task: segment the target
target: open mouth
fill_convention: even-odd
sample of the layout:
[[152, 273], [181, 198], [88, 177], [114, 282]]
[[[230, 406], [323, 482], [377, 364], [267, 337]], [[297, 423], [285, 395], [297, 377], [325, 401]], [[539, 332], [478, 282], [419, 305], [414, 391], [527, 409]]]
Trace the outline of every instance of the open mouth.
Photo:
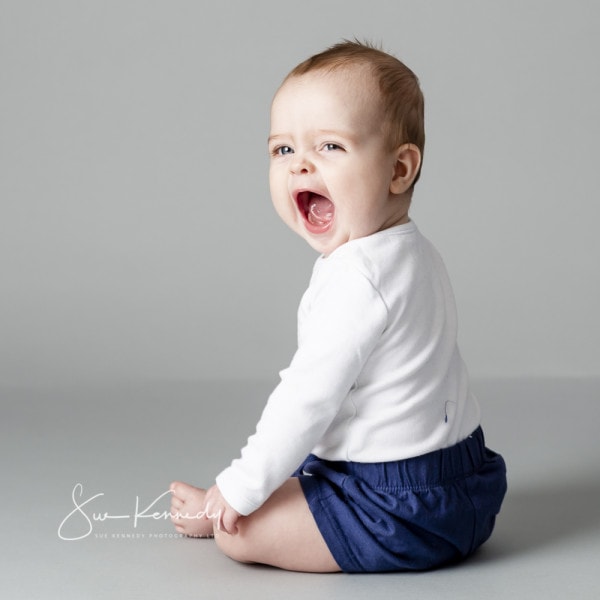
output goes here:
[[329, 199], [324, 196], [312, 191], [307, 190], [297, 193], [296, 200], [299, 209], [305, 220], [307, 229], [314, 233], [322, 233], [328, 230], [332, 223], [335, 211], [333, 203]]

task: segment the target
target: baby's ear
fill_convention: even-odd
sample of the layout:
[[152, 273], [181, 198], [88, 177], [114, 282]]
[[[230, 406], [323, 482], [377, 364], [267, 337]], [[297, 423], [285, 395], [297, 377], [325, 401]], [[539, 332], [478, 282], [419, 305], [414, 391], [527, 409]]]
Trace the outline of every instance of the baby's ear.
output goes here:
[[404, 144], [397, 149], [393, 176], [390, 185], [390, 192], [393, 194], [401, 194], [410, 189], [419, 171], [421, 163], [421, 153], [417, 146], [409, 143], [410, 144]]

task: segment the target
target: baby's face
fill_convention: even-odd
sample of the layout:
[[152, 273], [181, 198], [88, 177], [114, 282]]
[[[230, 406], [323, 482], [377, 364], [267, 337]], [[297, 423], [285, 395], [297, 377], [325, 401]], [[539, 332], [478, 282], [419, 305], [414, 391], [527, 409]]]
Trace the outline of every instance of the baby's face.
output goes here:
[[270, 184], [273, 203], [281, 218], [316, 250], [326, 256], [344, 243], [407, 221], [406, 210], [399, 210], [399, 204], [390, 191], [397, 155], [387, 147], [382, 128], [381, 112], [376, 106], [377, 90], [369, 72], [356, 69], [352, 71], [339, 70], [332, 73], [314, 72], [289, 79], [277, 93], [272, 104], [269, 144], [270, 160]]

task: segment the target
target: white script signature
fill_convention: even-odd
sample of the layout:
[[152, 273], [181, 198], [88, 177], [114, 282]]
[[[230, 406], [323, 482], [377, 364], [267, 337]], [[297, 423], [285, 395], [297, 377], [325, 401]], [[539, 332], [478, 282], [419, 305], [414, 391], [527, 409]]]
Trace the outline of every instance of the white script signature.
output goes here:
[[[169, 511], [152, 511], [157, 502], [173, 492], [168, 490], [157, 497], [141, 511], [140, 508], [140, 498], [136, 496], [134, 514], [126, 514], [114, 515], [103, 512], [89, 514], [83, 509], [90, 503], [100, 497], [104, 496], [104, 493], [99, 493], [83, 500], [83, 487], [82, 483], [77, 483], [74, 487], [71, 495], [74, 507], [72, 511], [67, 514], [58, 527], [58, 535], [61, 540], [70, 541], [76, 541], [88, 537], [93, 531], [93, 522], [103, 522], [109, 520], [133, 520], [133, 529], [137, 528], [138, 523], [141, 519], [164, 520], [173, 518], [192, 519], [208, 519], [219, 518], [221, 514], [209, 514], [205, 511], [191, 515], [187, 513], [173, 513]], [[79, 535], [74, 536], [64, 534], [64, 529], [69, 522], [73, 528], [73, 522], [78, 520], [83, 527]]]

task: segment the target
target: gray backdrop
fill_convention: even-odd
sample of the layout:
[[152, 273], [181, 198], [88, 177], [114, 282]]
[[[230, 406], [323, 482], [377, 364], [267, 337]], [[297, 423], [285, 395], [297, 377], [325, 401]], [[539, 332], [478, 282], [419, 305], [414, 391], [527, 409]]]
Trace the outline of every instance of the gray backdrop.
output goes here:
[[600, 376], [597, 341], [600, 337], [598, 264], [598, 187], [600, 3], [593, 1], [440, 1], [330, 0], [226, 2], [160, 1], [1, 1], [0, 9], [0, 383], [5, 386], [41, 386], [104, 381], [191, 381], [209, 378], [274, 379], [294, 350], [296, 307], [316, 255], [279, 222], [268, 197], [266, 144], [269, 102], [283, 75], [300, 60], [342, 38], [355, 36], [381, 43], [418, 72], [426, 97], [427, 143], [423, 177], [415, 193], [413, 218], [444, 254], [455, 287], [461, 318], [461, 346], [474, 377]]

